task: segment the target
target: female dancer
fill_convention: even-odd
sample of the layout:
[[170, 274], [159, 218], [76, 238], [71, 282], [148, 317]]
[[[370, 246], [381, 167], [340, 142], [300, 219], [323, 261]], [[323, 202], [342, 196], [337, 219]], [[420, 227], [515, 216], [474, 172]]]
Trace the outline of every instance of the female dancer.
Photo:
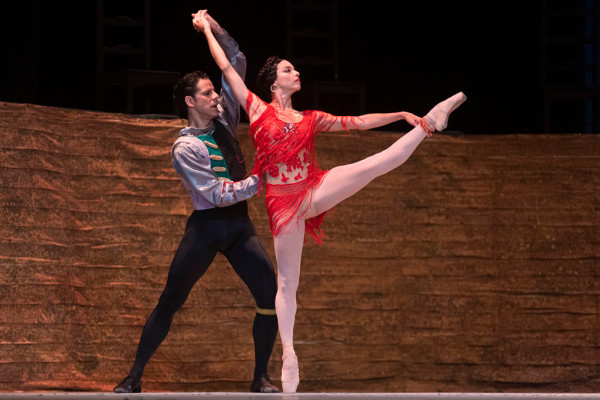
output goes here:
[[[423, 119], [406, 112], [363, 115], [359, 117], [339, 117], [319, 111], [296, 111], [292, 106], [291, 96], [301, 88], [299, 74], [290, 62], [274, 57], [269, 58], [259, 73], [257, 82], [270, 94], [270, 103], [264, 102], [246, 88], [244, 82], [233, 68], [212, 33], [204, 9], [193, 15], [194, 27], [205, 34], [213, 57], [250, 119], [250, 133], [256, 148], [255, 166], [252, 173], [261, 177], [261, 181], [266, 184], [266, 204], [273, 236], [278, 270], [278, 290], [276, 298], [276, 310], [283, 349], [282, 386], [285, 393], [295, 393], [299, 380], [298, 360], [293, 347], [293, 329], [296, 310], [296, 293], [299, 281], [302, 249], [306, 231], [321, 242], [319, 226], [323, 220], [325, 212], [360, 190], [375, 178], [396, 168], [405, 162], [424, 138], [431, 135], [434, 130], [441, 131], [446, 127], [449, 114], [467, 99], [462, 91], [434, 107]], [[334, 168], [329, 171], [319, 170], [314, 148], [315, 133], [319, 131], [335, 131], [346, 129], [366, 130], [392, 123], [404, 119], [415, 127], [384, 151], [355, 163]]]

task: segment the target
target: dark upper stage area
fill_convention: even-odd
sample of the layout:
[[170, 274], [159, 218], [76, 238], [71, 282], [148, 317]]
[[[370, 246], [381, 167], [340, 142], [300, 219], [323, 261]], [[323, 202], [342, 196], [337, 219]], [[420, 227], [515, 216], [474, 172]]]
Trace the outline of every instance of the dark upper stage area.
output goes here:
[[[247, 85], [253, 91], [255, 74], [268, 56], [278, 55], [284, 58], [316, 56], [337, 61], [337, 66], [314, 67], [297, 64], [303, 83], [303, 90], [294, 103], [297, 108], [315, 108], [311, 83], [333, 81], [359, 83], [364, 89], [364, 108], [353, 94], [322, 95], [317, 108], [337, 114], [407, 110], [422, 116], [439, 101], [461, 89], [470, 98], [451, 120], [449, 129], [467, 133], [485, 133], [598, 132], [598, 46], [598, 1], [553, 2], [512, 0], [497, 2], [348, 1], [338, 0], [333, 10], [337, 16], [337, 25], [331, 23], [327, 13], [318, 11], [318, 5], [329, 5], [331, 1], [308, 2], [317, 5], [316, 9], [294, 10], [289, 23], [287, 8], [302, 2], [279, 0], [243, 1], [154, 1], [150, 2], [151, 50], [151, 68], [184, 74], [195, 69], [205, 70], [219, 87], [219, 74], [211, 58], [204, 37], [192, 30], [190, 13], [204, 7], [237, 40], [248, 61]], [[1, 13], [4, 38], [2, 42], [3, 68], [0, 90], [0, 101], [19, 102], [92, 110], [97, 110], [97, 17], [95, 1], [39, 1], [11, 2], [10, 12]], [[136, 113], [144, 113], [142, 97], [150, 97], [154, 113], [170, 111], [169, 87], [136, 93]], [[105, 111], [125, 112], [123, 94], [113, 87], [106, 94]], [[141, 14], [142, 1], [104, 1], [106, 13], [117, 13], [119, 4]], [[336, 45], [325, 35], [313, 39], [296, 33], [333, 31], [337, 33]], [[409, 126], [398, 122], [387, 129], [406, 130]], [[111, 40], [122, 39], [124, 34], [114, 33]], [[295, 35], [290, 50], [290, 35]]]

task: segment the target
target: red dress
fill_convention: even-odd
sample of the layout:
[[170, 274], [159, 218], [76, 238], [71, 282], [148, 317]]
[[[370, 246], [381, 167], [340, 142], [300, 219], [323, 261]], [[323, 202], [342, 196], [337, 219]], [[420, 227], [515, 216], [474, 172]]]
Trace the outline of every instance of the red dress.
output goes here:
[[[255, 94], [249, 92], [246, 104], [247, 114], [252, 115], [252, 110], [262, 103], [267, 107], [259, 118], [251, 124], [249, 133], [253, 140], [256, 151], [255, 163], [252, 173], [263, 179], [268, 178], [266, 189], [266, 206], [270, 221], [270, 226], [273, 236], [278, 235], [288, 223], [292, 222], [298, 215], [300, 207], [307, 197], [312, 195], [314, 189], [318, 188], [327, 172], [319, 168], [315, 152], [314, 143], [316, 132], [327, 130], [340, 118], [344, 127], [350, 117], [337, 117], [324, 112], [311, 110], [302, 112], [302, 120], [296, 123], [282, 121], [278, 117], [276, 109], [259, 99]], [[312, 235], [320, 244], [322, 232], [319, 226], [323, 221], [325, 212], [315, 217], [305, 220], [306, 233]]]

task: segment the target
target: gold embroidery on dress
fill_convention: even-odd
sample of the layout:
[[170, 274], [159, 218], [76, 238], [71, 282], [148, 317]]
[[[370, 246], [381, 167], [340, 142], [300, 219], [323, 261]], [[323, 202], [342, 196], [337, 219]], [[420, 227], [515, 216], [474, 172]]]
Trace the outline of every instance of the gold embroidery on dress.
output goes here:
[[217, 167], [212, 167], [213, 171], [218, 172], [225, 172], [228, 170], [224, 167], [216, 166]]
[[220, 161], [223, 160], [223, 157], [215, 154], [210, 155], [210, 157], [212, 160]]

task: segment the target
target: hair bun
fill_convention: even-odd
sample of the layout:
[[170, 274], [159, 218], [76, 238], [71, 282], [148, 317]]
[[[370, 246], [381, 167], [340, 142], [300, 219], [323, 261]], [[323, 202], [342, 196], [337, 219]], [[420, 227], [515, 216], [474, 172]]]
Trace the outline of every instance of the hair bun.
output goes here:
[[271, 85], [275, 82], [277, 75], [277, 68], [278, 64], [283, 60], [276, 56], [270, 56], [266, 61], [258, 73], [256, 81], [257, 86], [259, 91], [259, 95], [266, 101], [271, 101], [271, 93], [270, 89]]

